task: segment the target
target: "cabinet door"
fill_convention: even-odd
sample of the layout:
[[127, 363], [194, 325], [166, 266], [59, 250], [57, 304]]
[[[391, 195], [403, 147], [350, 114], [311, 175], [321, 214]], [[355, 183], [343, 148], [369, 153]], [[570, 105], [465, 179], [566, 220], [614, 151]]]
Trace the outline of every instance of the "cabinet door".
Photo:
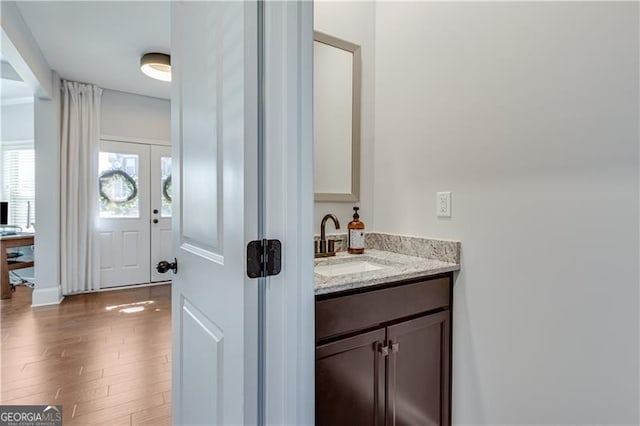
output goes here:
[[385, 329], [380, 329], [316, 347], [316, 425], [338, 426], [375, 425], [384, 425], [385, 376], [384, 369], [384, 359], [380, 351], [385, 339]]
[[450, 382], [450, 311], [446, 311], [387, 327], [390, 352], [388, 363], [388, 391], [387, 426], [444, 425], [450, 424], [449, 402]]

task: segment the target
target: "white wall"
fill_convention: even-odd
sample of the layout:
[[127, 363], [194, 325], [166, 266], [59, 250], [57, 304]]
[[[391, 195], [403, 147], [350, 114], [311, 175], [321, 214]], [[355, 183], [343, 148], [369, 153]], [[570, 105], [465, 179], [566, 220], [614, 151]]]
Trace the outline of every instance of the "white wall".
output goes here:
[[[638, 424], [638, 333], [638, 234], [638, 5], [634, 3], [543, 2], [535, 3], [379, 3], [376, 13], [375, 160], [374, 205], [376, 230], [461, 239], [464, 262], [454, 289], [454, 424]], [[438, 220], [435, 216], [435, 192], [443, 190], [453, 191], [453, 218]]]
[[[347, 202], [315, 202], [314, 228], [316, 233], [320, 233], [320, 221], [324, 214], [333, 213], [337, 215], [344, 231], [353, 214], [352, 207], [357, 204], [361, 207], [360, 214], [368, 229], [373, 229], [373, 155], [374, 103], [375, 89], [374, 85], [375, 47], [375, 22], [376, 8], [374, 2], [347, 2], [315, 1], [314, 6], [314, 29], [359, 45], [361, 46], [362, 60], [362, 104], [361, 127], [361, 194], [359, 203]], [[333, 231], [332, 224], [328, 224], [329, 230]]]
[[51, 100], [35, 98], [35, 150], [36, 172], [36, 226], [35, 275], [36, 287], [32, 295], [32, 306], [58, 303], [62, 299], [60, 275], [60, 137], [60, 82], [57, 74], [53, 73], [53, 97]]
[[155, 98], [110, 90], [104, 90], [102, 97], [101, 135], [169, 141], [171, 140], [170, 121], [170, 100]]
[[8, 105], [2, 105], [0, 108], [0, 141], [10, 141], [33, 140], [34, 136], [34, 103], [27, 103]]

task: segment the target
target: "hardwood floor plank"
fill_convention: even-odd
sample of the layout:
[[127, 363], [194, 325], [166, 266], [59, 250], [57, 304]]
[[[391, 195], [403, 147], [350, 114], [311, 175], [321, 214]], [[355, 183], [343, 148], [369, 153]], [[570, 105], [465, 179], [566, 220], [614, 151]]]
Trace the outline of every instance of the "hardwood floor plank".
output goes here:
[[171, 379], [157, 380], [151, 379], [147, 381], [134, 380], [113, 384], [108, 386], [108, 394], [116, 394], [125, 392], [129, 390], [135, 389], [142, 394], [148, 392], [155, 392], [156, 389], [171, 389]]
[[130, 415], [126, 415], [121, 417], [108, 420], [104, 422], [92, 423], [90, 424], [93, 426], [130, 426], [131, 424], [131, 417]]
[[125, 358], [121, 363], [113, 364], [105, 366], [104, 364], [100, 365], [92, 364], [94, 365], [87, 365], [87, 368], [95, 367], [103, 369], [103, 377], [107, 377], [124, 372], [128, 372], [133, 369], [146, 368], [153, 365], [158, 366], [161, 368], [165, 368], [170, 369], [170, 365], [166, 361], [163, 353], [157, 356], [149, 358], [144, 355], [140, 357], [142, 359], [133, 359], [130, 357]]
[[55, 399], [55, 392], [49, 391], [40, 392], [12, 399], [4, 400], [3, 399], [2, 404], [10, 405], [39, 404], [54, 405]]
[[85, 402], [100, 398], [106, 397], [109, 392], [109, 385], [104, 385], [93, 388], [81, 387], [75, 388], [67, 387], [59, 388], [60, 392], [57, 393], [56, 400], [70, 402], [76, 404], [80, 402]]
[[71, 372], [72, 373], [67, 373], [49, 372], [47, 376], [43, 375], [39, 376], [28, 377], [10, 378], [11, 380], [2, 377], [2, 389], [11, 390], [24, 386], [41, 385], [52, 383], [63, 385], [70, 385], [72, 384], [88, 382], [102, 377], [102, 370], [97, 370], [83, 374]]
[[29, 396], [43, 392], [56, 392], [60, 387], [55, 384], [46, 384], [44, 385], [40, 384], [29, 386], [24, 386], [9, 390], [5, 389], [3, 384], [2, 388], [0, 391], [0, 402], [5, 403], [8, 401], [23, 398], [29, 397]]
[[149, 395], [140, 395], [135, 391], [133, 392], [128, 392], [87, 401], [81, 402], [77, 404], [75, 417], [79, 417], [104, 410], [108, 409], [112, 412], [116, 411], [130, 413], [142, 409], [165, 404], [161, 393], [156, 392]]
[[147, 409], [132, 413], [131, 418], [131, 425], [157, 425], [155, 426], [171, 425], [171, 407], [168, 403], [161, 406], [150, 409]]

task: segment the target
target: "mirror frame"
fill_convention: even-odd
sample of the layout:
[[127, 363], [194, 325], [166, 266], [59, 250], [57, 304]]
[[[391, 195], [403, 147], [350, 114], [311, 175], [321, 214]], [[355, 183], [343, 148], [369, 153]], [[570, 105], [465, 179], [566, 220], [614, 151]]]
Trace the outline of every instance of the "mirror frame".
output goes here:
[[360, 163], [361, 141], [361, 75], [362, 71], [361, 54], [361, 47], [355, 44], [324, 33], [318, 31], [314, 31], [314, 41], [328, 45], [351, 53], [353, 58], [352, 67], [352, 134], [351, 189], [350, 193], [314, 193], [314, 200], [322, 202], [348, 202], [359, 201], [360, 197]]

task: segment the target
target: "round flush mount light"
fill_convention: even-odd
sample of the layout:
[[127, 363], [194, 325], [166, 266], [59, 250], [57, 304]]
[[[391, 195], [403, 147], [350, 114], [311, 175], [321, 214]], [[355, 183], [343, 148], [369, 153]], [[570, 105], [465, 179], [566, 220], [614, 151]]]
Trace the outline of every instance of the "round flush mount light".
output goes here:
[[140, 61], [140, 68], [143, 73], [152, 78], [165, 81], [171, 82], [171, 63], [169, 55], [160, 53], [148, 53], [143, 55]]

